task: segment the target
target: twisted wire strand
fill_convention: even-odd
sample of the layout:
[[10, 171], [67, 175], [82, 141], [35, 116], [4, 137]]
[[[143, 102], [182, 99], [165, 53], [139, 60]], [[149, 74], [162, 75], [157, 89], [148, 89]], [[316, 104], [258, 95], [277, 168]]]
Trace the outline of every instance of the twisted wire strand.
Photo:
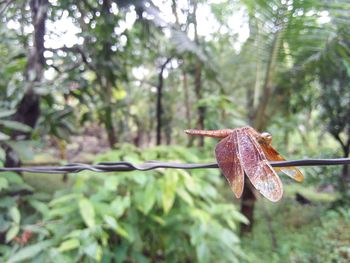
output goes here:
[[[77, 173], [86, 170], [97, 172], [123, 172], [139, 170], [140, 171], [146, 171], [161, 168], [186, 169], [203, 169], [218, 168], [217, 163], [180, 163], [172, 162], [150, 161], [139, 164], [134, 164], [129, 162], [122, 161], [118, 162], [101, 162], [93, 165], [78, 163], [72, 163], [61, 166], [48, 166], [26, 167], [0, 167], [0, 172], [4, 172], [8, 171], [17, 172], [42, 173], [54, 174], [73, 173]], [[343, 165], [350, 164], [350, 158], [339, 158], [335, 159], [309, 159], [285, 161], [270, 162], [271, 166], [276, 167], [301, 166], [314, 166], [337, 165]]]

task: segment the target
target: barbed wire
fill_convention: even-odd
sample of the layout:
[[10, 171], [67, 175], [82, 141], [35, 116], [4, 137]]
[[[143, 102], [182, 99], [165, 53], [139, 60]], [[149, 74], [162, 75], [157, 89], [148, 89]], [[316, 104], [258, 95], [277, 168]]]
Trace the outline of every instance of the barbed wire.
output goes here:
[[[61, 166], [47, 166], [25, 167], [0, 167], [0, 172], [4, 172], [8, 171], [17, 172], [42, 173], [53, 174], [76, 173], [86, 170], [97, 172], [123, 172], [139, 170], [140, 171], [146, 171], [161, 168], [186, 169], [197, 169], [218, 168], [217, 163], [180, 163], [172, 162], [150, 161], [139, 164], [135, 164], [128, 162], [121, 161], [119, 162], [102, 162], [92, 165], [80, 163], [72, 163]], [[309, 159], [285, 161], [270, 162], [271, 166], [276, 167], [301, 166], [313, 166], [336, 165], [343, 165], [350, 164], [350, 158], [340, 158], [336, 159]]]

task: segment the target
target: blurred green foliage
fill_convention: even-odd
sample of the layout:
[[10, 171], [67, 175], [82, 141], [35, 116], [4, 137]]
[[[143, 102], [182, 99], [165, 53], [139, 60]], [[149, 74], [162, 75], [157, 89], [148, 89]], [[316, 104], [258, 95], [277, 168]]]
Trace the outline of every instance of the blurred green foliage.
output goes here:
[[[75, 135], [84, 136], [82, 126], [103, 128], [92, 131], [93, 135], [111, 148], [106, 154], [96, 156], [95, 161], [118, 161], [143, 162], [157, 159], [190, 163], [212, 161], [215, 140], [207, 139], [201, 149], [186, 148], [175, 145], [195, 145], [196, 141], [186, 137], [182, 130], [200, 125], [200, 109], [204, 112], [203, 120], [205, 129], [233, 128], [249, 124], [261, 129], [267, 129], [274, 137], [273, 145], [288, 159], [345, 157], [349, 155], [350, 139], [349, 117], [350, 97], [349, 81], [350, 71], [350, 6], [347, 0], [320, 1], [316, 0], [164, 1], [139, 0], [129, 1], [49, 1], [45, 35], [42, 40], [45, 50], [36, 50], [33, 15], [45, 1], [4, 1], [0, 7], [0, 144], [0, 165], [4, 164], [8, 154], [5, 145], [13, 147], [22, 160], [34, 159], [33, 142], [40, 146], [41, 161], [67, 162], [66, 145]], [[349, 170], [333, 166], [302, 168], [306, 178], [303, 187], [285, 180], [285, 198], [277, 206], [258, 202], [255, 217], [256, 227], [251, 235], [245, 238], [241, 247], [236, 226], [246, 220], [232, 203], [232, 194], [217, 170], [188, 171], [165, 169], [143, 172], [98, 174], [86, 172], [68, 176], [68, 183], [62, 179], [62, 175], [0, 173], [0, 261], [9, 262], [269, 262], [349, 262]], [[33, 129], [12, 120], [14, 114], [28, 87], [28, 68], [39, 66], [28, 59], [36, 52], [44, 54], [42, 76], [31, 87], [40, 98], [40, 118]], [[164, 69], [162, 109], [157, 108], [160, 66], [168, 58], [172, 59]], [[157, 115], [161, 120], [161, 133], [167, 146], [154, 147]], [[30, 132], [32, 141], [8, 141], [15, 131]], [[313, 201], [311, 205], [303, 206], [294, 201], [296, 192]], [[61, 151], [60, 159], [50, 155], [54, 141]], [[272, 228], [277, 245], [272, 245]], [[22, 242], [27, 234], [31, 237], [26, 242]]]
[[[5, 235], [5, 241], [9, 242], [19, 233], [21, 226], [21, 222], [23, 222], [19, 208], [18, 201], [20, 200], [15, 193], [22, 192], [26, 192], [30, 193], [32, 189], [29, 185], [27, 185], [19, 175], [15, 173], [9, 172], [5, 172], [0, 174], [0, 205], [2, 213], [0, 215], [0, 222], [1, 228], [0, 232]], [[24, 197], [21, 201], [26, 202], [28, 198]], [[5, 247], [1, 245], [1, 249], [5, 249]]]
[[[155, 171], [100, 174], [85, 172], [74, 175], [72, 187], [56, 191], [52, 198], [46, 199], [35, 195], [26, 201], [30, 208], [31, 218], [36, 218], [37, 224], [20, 222], [19, 218], [22, 213], [24, 218], [30, 216], [23, 205], [16, 206], [12, 198], [12, 206], [9, 205], [9, 215], [16, 214], [10, 218], [8, 225], [12, 224], [8, 232], [7, 244], [1, 247], [3, 252], [2, 261], [17, 262], [24, 260], [31, 262], [153, 262], [157, 261], [176, 262], [194, 261], [201, 262], [212, 262], [219, 258], [221, 262], [240, 262], [244, 257], [236, 232], [238, 222], [248, 222], [237, 210], [235, 206], [227, 202], [219, 190], [224, 182], [216, 170], [203, 170], [190, 172], [182, 170], [159, 169]], [[97, 161], [112, 161], [116, 159], [135, 162], [140, 162], [157, 158], [187, 162], [200, 161], [197, 154], [179, 146], [159, 147], [143, 150], [138, 149], [131, 145], [126, 144], [120, 149], [114, 150], [97, 158]], [[23, 249], [11, 239], [18, 234], [20, 228], [35, 232], [34, 236]]]
[[[248, 254], [248, 262], [296, 262], [300, 263], [319, 262], [325, 263], [338, 262], [344, 263], [350, 261], [350, 225], [349, 221], [350, 211], [347, 207], [336, 210], [329, 209], [329, 203], [323, 201], [309, 205], [301, 205], [290, 199], [275, 208], [268, 204], [268, 212], [273, 220], [271, 223], [274, 231], [273, 235], [267, 225], [267, 221], [260, 220], [252, 234], [242, 240], [243, 248]], [[257, 217], [265, 217], [262, 212], [261, 203], [259, 203], [258, 213]], [[271, 239], [274, 234], [277, 241], [275, 248]], [[317, 202], [317, 198], [309, 198], [313, 202]]]

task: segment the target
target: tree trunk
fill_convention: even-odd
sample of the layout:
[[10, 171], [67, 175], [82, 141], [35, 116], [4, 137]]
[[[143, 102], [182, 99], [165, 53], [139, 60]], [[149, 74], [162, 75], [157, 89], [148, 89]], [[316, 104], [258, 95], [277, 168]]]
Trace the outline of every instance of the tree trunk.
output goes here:
[[245, 180], [244, 190], [242, 195], [241, 202], [241, 207], [240, 212], [249, 220], [249, 224], [244, 224], [242, 223], [240, 227], [240, 235], [242, 236], [246, 234], [251, 232], [253, 227], [254, 221], [254, 210], [256, 198], [253, 191], [253, 187], [249, 181]]
[[[202, 66], [200, 62], [197, 62], [195, 69], [195, 90], [197, 102], [199, 102], [202, 98], [202, 87], [201, 82], [202, 70]], [[205, 128], [204, 122], [205, 118], [205, 107], [203, 106], [198, 106], [197, 112], [198, 110], [198, 115], [197, 128], [201, 130], [204, 130]], [[204, 146], [204, 138], [203, 136], [199, 136], [199, 146], [202, 147]]]
[[189, 96], [188, 81], [186, 72], [183, 72], [183, 83], [185, 99], [185, 108], [186, 122], [187, 128], [191, 128], [191, 109], [190, 105]]
[[[18, 122], [23, 123], [31, 127], [32, 128], [34, 128], [40, 115], [40, 98], [38, 94], [34, 91], [33, 87], [30, 87], [26, 92], [20, 102], [17, 106], [17, 109], [15, 115], [13, 116], [13, 120]], [[14, 131], [12, 134], [12, 137], [16, 137], [20, 135], [22, 135], [27, 139], [29, 139], [31, 133], [29, 132]]]
[[[40, 115], [40, 96], [35, 92], [34, 87], [37, 84], [41, 82], [43, 76], [43, 72], [45, 64], [44, 51], [44, 46], [45, 24], [49, 5], [48, 0], [31, 0], [29, 4], [30, 4], [32, 23], [34, 29], [33, 36], [33, 45], [30, 49], [25, 74], [25, 78], [27, 85], [27, 89], [22, 99], [18, 105], [17, 110], [13, 118], [14, 120], [25, 124], [33, 128], [34, 128]], [[30, 133], [26, 133], [25, 137], [29, 139]], [[15, 135], [19, 135], [18, 131]]]
[[112, 149], [117, 142], [117, 139], [115, 133], [114, 125], [113, 124], [112, 111], [112, 107], [109, 105], [107, 105], [105, 111], [104, 122], [107, 133], [109, 145]]
[[[350, 184], [350, 174], [349, 165], [344, 165], [342, 168], [341, 174], [338, 181], [338, 187], [341, 194], [346, 194], [347, 191]], [[340, 145], [342, 149], [344, 158], [348, 158], [350, 153], [350, 133], [347, 141], [343, 141], [338, 132], [329, 132]]]
[[163, 75], [164, 70], [167, 64], [170, 62], [171, 58], [167, 58], [165, 62], [161, 65], [158, 76], [157, 94], [156, 111], [157, 124], [156, 133], [156, 145], [160, 145], [162, 142], [162, 120], [163, 108], [162, 104], [163, 88], [163, 84], [164, 80]]
[[348, 179], [350, 178], [349, 171], [349, 165], [344, 165], [342, 168], [340, 187], [340, 191], [343, 193], [346, 193], [348, 191], [349, 183], [350, 180]]
[[[345, 194], [348, 191], [350, 183], [350, 172], [349, 165], [345, 165], [342, 167], [341, 178], [339, 184], [339, 188], [341, 192]], [[349, 142], [345, 145], [344, 146], [346, 147], [343, 147], [343, 156], [344, 158], [348, 158], [349, 157], [350, 147], [350, 139], [349, 137]]]
[[160, 145], [162, 140], [162, 133], [161, 135], [162, 129], [162, 115], [163, 111], [162, 106], [162, 101], [163, 83], [163, 74], [162, 70], [159, 74], [158, 79], [157, 92], [156, 111], [156, 117], [157, 121], [156, 128], [156, 145]]
[[134, 138], [133, 136], [133, 143], [136, 147], [141, 148], [143, 145], [143, 134], [144, 130], [141, 122], [137, 116], [138, 115], [131, 115], [135, 123], [136, 127], [136, 134]]
[[[191, 118], [192, 120], [191, 113], [191, 107], [189, 97], [190, 99], [189, 91], [187, 74], [184, 70], [183, 75], [183, 83], [185, 99], [185, 109], [186, 121], [186, 125], [188, 129], [191, 128]], [[192, 148], [194, 140], [195, 139], [194, 136], [188, 136], [188, 141], [187, 146]]]
[[261, 96], [260, 97], [259, 102], [255, 110], [253, 124], [254, 128], [261, 131], [261, 130], [266, 128], [268, 120], [267, 114], [266, 113], [268, 104], [270, 100], [271, 94], [273, 93], [274, 85], [274, 76], [276, 68], [276, 63], [278, 58], [278, 54], [282, 41], [281, 34], [283, 33], [279, 31], [275, 33], [275, 34], [269, 59], [266, 71], [264, 84]]
[[[113, 94], [112, 90], [114, 86], [116, 79], [111, 68], [105, 67], [107, 68], [102, 68], [102, 72], [97, 72], [95, 73], [100, 74], [104, 77], [101, 78], [102, 82], [101, 85], [106, 92], [104, 96], [104, 100], [106, 104], [104, 120], [110, 147], [113, 148], [118, 141], [114, 125], [113, 116], [112, 98]], [[108, 18], [112, 15], [110, 9], [111, 11], [111, 4], [112, 4], [110, 0], [103, 0], [102, 5], [102, 13], [104, 17], [104, 23], [103, 25], [107, 31], [108, 26], [111, 26]], [[101, 55], [105, 58], [106, 61], [109, 60], [112, 55], [111, 49], [112, 43], [107, 39], [101, 43], [103, 43], [103, 50]]]
[[166, 145], [171, 145], [172, 141], [172, 127], [171, 123], [172, 121], [173, 120], [169, 119], [165, 127], [165, 137]]
[[[267, 127], [268, 117], [266, 113], [270, 97], [273, 92], [274, 86], [274, 75], [276, 67], [276, 64], [281, 43], [281, 31], [275, 33], [274, 39], [272, 45], [271, 51], [268, 63], [265, 74], [265, 79], [261, 95], [260, 96], [258, 104], [256, 108], [253, 107], [254, 101], [254, 97], [251, 97], [247, 102], [252, 104], [247, 106], [250, 109], [252, 109], [248, 114], [249, 121], [252, 126], [259, 131], [262, 131]], [[242, 195], [241, 212], [250, 222], [249, 227], [241, 223], [241, 235], [251, 232], [253, 227], [254, 217], [254, 210], [256, 199], [252, 191], [252, 187], [247, 187], [247, 183], [244, 188], [244, 193], [247, 193]], [[254, 89], [257, 91], [257, 88]]]
[[[195, 91], [197, 102], [199, 102], [202, 98], [202, 64], [201, 62], [198, 58], [197, 61], [195, 65], [195, 78], [194, 82], [195, 86]], [[197, 45], [199, 45], [198, 29], [197, 24], [197, 18], [196, 14], [197, 14], [198, 1], [192, 1], [193, 9], [193, 14], [194, 36], [194, 40]], [[205, 111], [205, 107], [203, 106], [198, 106], [197, 110], [198, 114], [197, 126], [196, 128], [203, 130], [204, 130]], [[198, 137], [199, 141], [199, 146], [202, 147], [204, 146], [204, 139], [203, 135]]]
[[269, 234], [271, 238], [272, 251], [277, 252], [278, 246], [277, 238], [276, 237], [276, 233], [274, 229], [272, 224], [273, 220], [273, 219], [270, 215], [268, 210], [267, 209], [265, 205], [265, 199], [261, 204], [264, 216], [264, 221], [265, 219], [268, 228]]
[[[20, 102], [17, 106], [17, 110], [12, 119], [15, 121], [26, 124], [32, 128], [34, 128], [40, 115], [40, 96], [34, 91], [34, 86], [42, 81], [44, 65], [45, 67], [44, 48], [45, 22], [47, 17], [47, 13], [49, 5], [48, 0], [30, 0], [30, 8], [32, 20], [32, 24], [34, 29], [33, 36], [33, 45], [28, 52], [28, 60], [25, 73], [26, 91]], [[20, 165], [20, 160], [16, 152], [9, 146], [7, 146], [5, 167], [15, 167]], [[19, 135], [29, 138], [31, 134], [28, 132], [13, 131], [11, 136], [14, 140]]]

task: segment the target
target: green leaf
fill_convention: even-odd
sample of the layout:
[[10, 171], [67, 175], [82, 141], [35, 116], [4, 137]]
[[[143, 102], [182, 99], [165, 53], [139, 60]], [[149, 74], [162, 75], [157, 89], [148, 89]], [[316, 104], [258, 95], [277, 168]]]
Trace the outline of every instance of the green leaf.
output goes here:
[[110, 217], [112, 216], [105, 215], [104, 217], [104, 221], [113, 229], [115, 229], [117, 227], [117, 223], [115, 219], [116, 218]]
[[3, 188], [4, 189], [8, 188], [8, 182], [5, 178], [1, 177], [0, 178], [0, 192]]
[[80, 237], [85, 230], [76, 229], [76, 230], [71, 231], [70, 233], [64, 236], [64, 238], [76, 238]]
[[22, 184], [24, 183], [22, 177], [20, 176], [14, 172], [2, 172], [0, 175], [0, 177], [6, 178], [7, 181], [11, 184], [11, 183], [16, 184]]
[[67, 194], [57, 198], [53, 199], [49, 204], [49, 206], [54, 206], [58, 204], [70, 201], [75, 199], [79, 197], [80, 195], [76, 193], [71, 193], [73, 194]]
[[188, 204], [191, 206], [193, 206], [193, 200], [191, 196], [186, 190], [182, 188], [178, 188], [176, 191], [176, 192], [180, 197], [181, 198]]
[[18, 141], [10, 141], [6, 142], [19, 154], [20, 159], [28, 159], [28, 160], [32, 159], [33, 155], [34, 155], [33, 150], [30, 146], [29, 148], [31, 142], [29, 141], [20, 141], [16, 140]]
[[111, 176], [111, 177], [106, 178], [104, 182], [104, 186], [107, 190], [114, 191], [116, 190], [119, 183], [119, 178], [115, 176]]
[[0, 198], [0, 207], [3, 208], [8, 208], [13, 206], [16, 205], [16, 202], [14, 198], [10, 197], [4, 197]]
[[41, 236], [49, 236], [51, 233], [46, 229], [47, 228], [39, 225], [35, 225], [35, 224], [33, 225], [26, 225], [21, 227], [24, 231], [28, 231], [39, 234]]
[[184, 184], [187, 189], [190, 193], [196, 194], [198, 192], [198, 188], [196, 183], [192, 176], [190, 176], [187, 172], [185, 173], [180, 173], [184, 181]]
[[146, 188], [144, 195], [144, 211], [146, 214], [153, 208], [156, 198], [157, 193], [156, 184], [154, 183], [149, 183]]
[[121, 236], [130, 240], [128, 232], [122, 227], [118, 224], [116, 228], [115, 229], [116, 233], [117, 233]]
[[70, 239], [68, 240], [67, 240], [61, 243], [61, 244], [58, 249], [59, 252], [63, 252], [65, 251], [72, 250], [79, 247], [80, 245], [80, 243], [78, 239]]
[[118, 218], [123, 215], [126, 209], [130, 207], [130, 198], [129, 196], [125, 196], [123, 197], [117, 196], [113, 201], [111, 204], [111, 209], [116, 217]]
[[38, 211], [44, 216], [47, 216], [49, 213], [49, 209], [46, 203], [38, 201], [34, 199], [29, 201], [30, 205]]
[[115, 232], [121, 236], [127, 238], [128, 240], [129, 236], [127, 232], [127, 231], [122, 228], [113, 217], [106, 215], [105, 217], [104, 215], [104, 220]]
[[[58, 249], [54, 248], [50, 248], [45, 255], [44, 259], [40, 262], [46, 263], [44, 262], [57, 263], [66, 263], [71, 261], [67, 260], [70, 258], [68, 257], [67, 257], [58, 251]], [[47, 253], [49, 255], [49, 257], [47, 257]]]
[[20, 217], [21, 219], [20, 213], [17, 207], [15, 206], [14, 206], [10, 208], [9, 212], [10, 216], [15, 223], [19, 224], [20, 222]]
[[[0, 147], [0, 161], [4, 162], [6, 157], [6, 154], [4, 149]], [[0, 141], [1, 139], [1, 134], [0, 136]]]
[[3, 141], [11, 139], [9, 138], [11, 137], [1, 132], [0, 133], [0, 141]]
[[49, 210], [49, 217], [53, 217], [51, 218], [58, 217], [62, 217], [68, 214], [73, 213], [77, 210], [77, 204], [75, 203], [70, 203], [66, 205], [61, 207]]
[[44, 250], [53, 245], [53, 241], [51, 240], [46, 240], [48, 241], [43, 241], [26, 247], [20, 250], [15, 254], [8, 260], [8, 263], [13, 263], [22, 261], [30, 259], [34, 257], [39, 253]]
[[133, 255], [131, 256], [135, 258], [135, 262], [142, 263], [150, 263], [151, 261], [141, 253], [137, 252], [135, 252], [132, 254]]
[[167, 223], [166, 222], [163, 218], [159, 217], [161, 216], [151, 215], [151, 217], [154, 221], [163, 226]]
[[164, 213], [168, 213], [172, 207], [174, 203], [175, 199], [175, 196], [178, 176], [177, 176], [176, 172], [170, 171], [165, 174], [165, 175], [163, 179], [162, 188], [162, 201], [163, 209]]
[[95, 242], [90, 244], [84, 248], [84, 252], [89, 256], [98, 262], [101, 260], [102, 256], [102, 250], [98, 243]]
[[126, 262], [128, 249], [129, 247], [126, 242], [122, 242], [118, 247], [118, 249], [115, 249], [114, 258], [115, 256], [116, 262]]
[[18, 224], [15, 224], [7, 231], [6, 236], [6, 242], [9, 242], [10, 241], [18, 234], [19, 230], [20, 229]]
[[95, 211], [93, 206], [91, 202], [86, 198], [81, 198], [79, 202], [79, 210], [82, 217], [86, 225], [91, 228], [95, 226]]
[[245, 224], [249, 224], [249, 221], [244, 215], [237, 211], [232, 211], [232, 213], [230, 213], [230, 215], [233, 219], [237, 219], [236, 220], [241, 222]]
[[8, 117], [12, 115], [17, 111], [13, 110], [10, 110], [0, 109], [0, 118]]
[[196, 246], [196, 250], [197, 258], [199, 262], [208, 262], [208, 261], [210, 257], [210, 253], [209, 255], [210, 250], [207, 245], [204, 241], [202, 241]]
[[30, 132], [32, 129], [31, 127], [22, 123], [16, 121], [4, 120], [0, 120], [0, 124], [1, 124], [7, 128], [18, 131], [26, 132]]

